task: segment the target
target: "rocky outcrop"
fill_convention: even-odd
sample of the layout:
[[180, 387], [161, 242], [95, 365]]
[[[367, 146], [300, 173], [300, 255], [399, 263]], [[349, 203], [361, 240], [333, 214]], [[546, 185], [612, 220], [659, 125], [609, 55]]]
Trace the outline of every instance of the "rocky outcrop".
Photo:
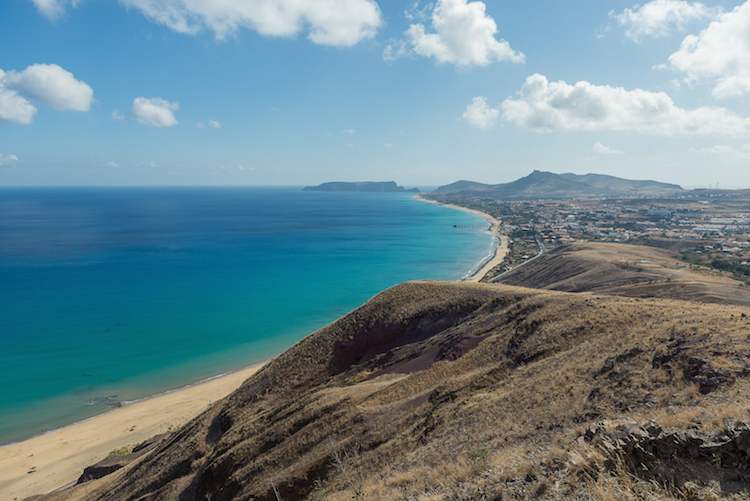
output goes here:
[[597, 445], [610, 457], [623, 456], [628, 459], [627, 464], [638, 465], [641, 472], [647, 471], [657, 460], [668, 464], [676, 460], [688, 460], [694, 463], [702, 461], [723, 469], [725, 480], [735, 480], [744, 479], [750, 472], [750, 424], [728, 421], [720, 429], [713, 431], [706, 431], [701, 428], [700, 424], [694, 421], [691, 429], [664, 428], [654, 421], [639, 423], [631, 419], [619, 419], [603, 421], [590, 426], [583, 436], [578, 439], [583, 443]]
[[[696, 344], [697, 339], [677, 339], [666, 345], [669, 351], [665, 354], [653, 356], [652, 364], [654, 368], [660, 367], [664, 368], [671, 374], [677, 366], [681, 367], [684, 377], [697, 384], [701, 393], [706, 394], [715, 390], [722, 384], [730, 381], [733, 375], [730, 371], [715, 369], [708, 360], [687, 354], [690, 346]], [[743, 369], [740, 373], [747, 372]]]
[[111, 454], [103, 460], [95, 464], [85, 468], [83, 473], [76, 482], [76, 485], [98, 479], [113, 473], [118, 470], [140, 458], [155, 448], [158, 443], [165, 435], [157, 435], [145, 441], [134, 448], [130, 453], [121, 455]]

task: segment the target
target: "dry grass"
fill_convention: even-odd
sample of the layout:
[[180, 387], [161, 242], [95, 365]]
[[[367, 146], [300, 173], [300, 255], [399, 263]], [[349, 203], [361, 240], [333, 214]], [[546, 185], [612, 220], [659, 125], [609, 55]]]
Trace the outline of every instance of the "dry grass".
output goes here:
[[524, 266], [503, 277], [502, 283], [520, 286], [576, 292], [591, 292], [632, 297], [661, 297], [721, 304], [750, 305], [750, 290], [741, 283], [715, 271], [695, 269], [680, 261], [678, 253], [664, 249], [635, 245], [594, 242], [582, 242], [563, 246]]
[[[590, 424], [604, 419], [632, 416], [686, 426], [701, 416], [747, 418], [748, 319], [740, 315], [750, 310], [730, 306], [547, 291], [481, 284], [414, 282], [392, 288], [357, 310], [297, 344], [250, 379], [238, 391], [171, 436], [116, 483], [102, 478], [97, 491], [80, 498], [75, 489], [50, 496], [49, 500], [129, 500], [146, 495], [157, 501], [164, 485], [180, 486], [180, 499], [275, 500], [271, 480], [283, 499], [470, 499], [669, 499], [680, 494], [616, 464], [599, 450], [583, 447], [577, 439]], [[727, 376], [708, 394], [699, 391], [709, 368]], [[721, 426], [712, 419], [702, 418], [707, 426]], [[701, 484], [700, 496], [713, 491]]]

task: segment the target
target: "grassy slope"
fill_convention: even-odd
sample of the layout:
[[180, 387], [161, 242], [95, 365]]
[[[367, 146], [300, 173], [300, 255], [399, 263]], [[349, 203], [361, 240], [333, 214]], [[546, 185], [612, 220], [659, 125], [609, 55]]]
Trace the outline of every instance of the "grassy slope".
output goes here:
[[717, 272], [691, 270], [687, 264], [679, 260], [677, 253], [669, 250], [643, 246], [606, 243], [583, 242], [563, 246], [505, 275], [500, 282], [505, 284], [553, 290], [576, 292], [591, 292], [632, 297], [660, 297], [723, 304], [750, 305], [750, 287]]
[[[169, 437], [142, 461], [100, 480], [47, 496], [47, 500], [193, 499], [217, 501], [275, 498], [271, 482], [284, 499], [468, 499], [512, 497], [531, 499], [628, 499], [663, 498], [689, 491], [696, 499], [747, 498], [747, 482], [706, 457], [684, 462], [675, 456], [670, 478], [619, 465], [579, 437], [594, 423], [613, 418], [657, 419], [664, 425], [695, 428], [703, 434], [726, 426], [729, 421], [747, 419], [750, 310], [744, 307], [537, 290], [498, 285], [412, 281], [387, 290], [361, 307], [295, 345], [246, 382], [238, 391]], [[699, 474], [707, 480], [695, 487], [687, 481]]]

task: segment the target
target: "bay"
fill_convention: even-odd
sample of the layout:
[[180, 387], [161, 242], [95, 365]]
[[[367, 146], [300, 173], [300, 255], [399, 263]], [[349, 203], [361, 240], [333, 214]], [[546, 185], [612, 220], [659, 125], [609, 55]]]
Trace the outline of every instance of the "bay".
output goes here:
[[491, 250], [492, 237], [481, 229], [453, 227], [484, 222], [472, 214], [419, 201], [404, 193], [341, 193], [305, 192], [298, 188], [251, 188], [3, 188], [0, 194], [0, 444], [15, 441], [104, 412], [114, 402], [127, 402], [173, 389], [270, 358], [390, 286], [411, 279], [457, 280], [469, 273]]

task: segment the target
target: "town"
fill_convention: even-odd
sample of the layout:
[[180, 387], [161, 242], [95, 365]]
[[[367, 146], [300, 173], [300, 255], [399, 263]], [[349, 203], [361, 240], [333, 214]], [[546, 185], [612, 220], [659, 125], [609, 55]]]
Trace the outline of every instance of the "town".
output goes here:
[[743, 281], [750, 279], [750, 190], [694, 190], [673, 194], [643, 198], [589, 198], [561, 200], [507, 200], [490, 197], [429, 194], [429, 198], [442, 203], [449, 203], [485, 212], [502, 221], [504, 231], [510, 238], [510, 250], [504, 262], [487, 276], [490, 278], [515, 267], [547, 251], [568, 243], [587, 241], [614, 242], [656, 246], [677, 251], [687, 264], [722, 270]]

